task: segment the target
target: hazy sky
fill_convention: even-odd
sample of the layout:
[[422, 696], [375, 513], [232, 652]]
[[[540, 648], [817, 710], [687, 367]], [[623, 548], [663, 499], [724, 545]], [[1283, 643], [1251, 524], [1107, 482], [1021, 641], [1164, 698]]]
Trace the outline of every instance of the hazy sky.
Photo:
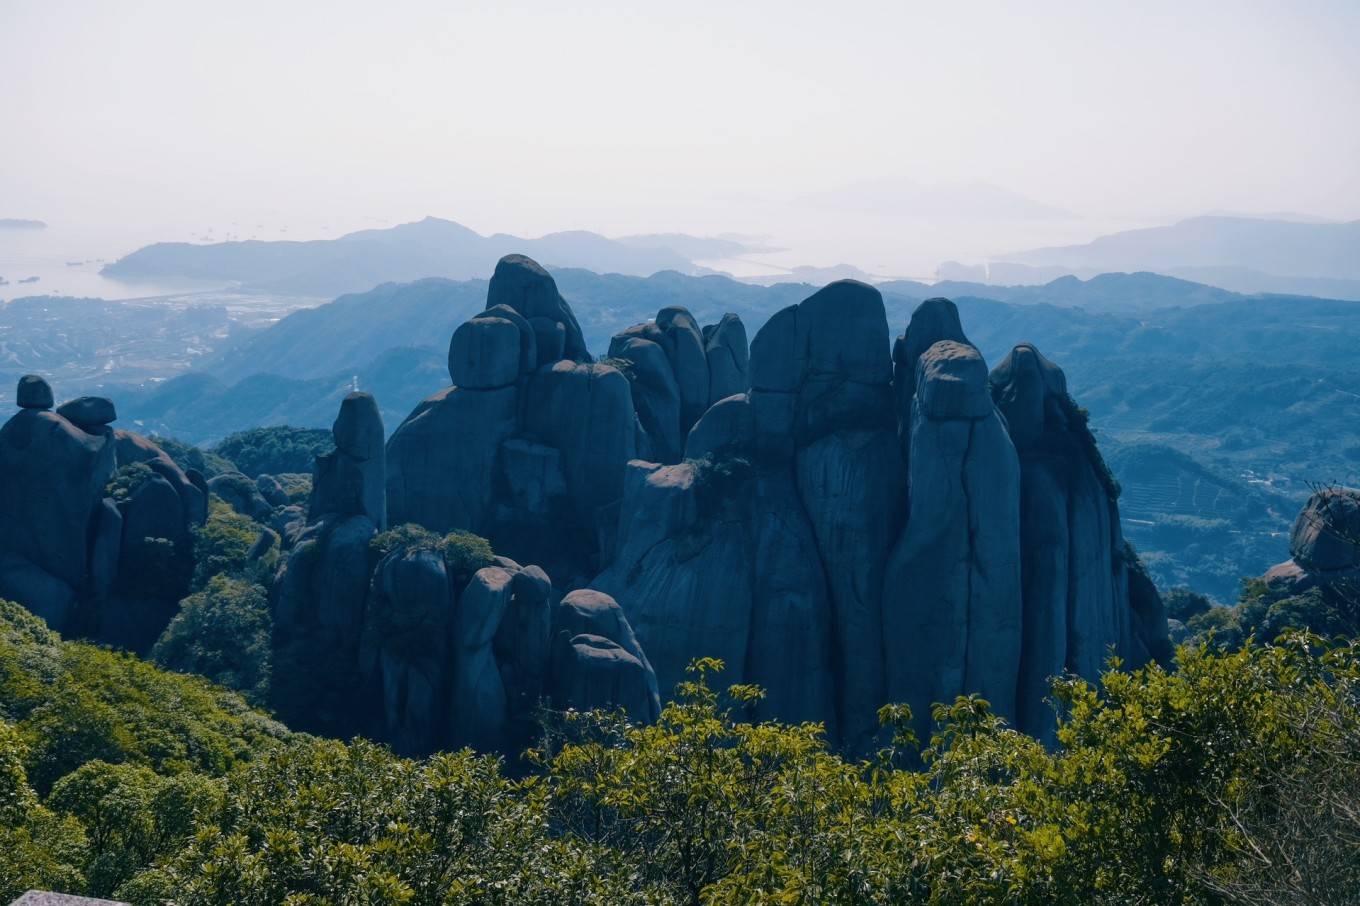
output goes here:
[[[0, 214], [178, 239], [235, 221], [238, 233], [307, 236], [437, 214], [479, 229], [535, 234], [560, 228], [770, 232], [796, 207], [800, 234], [815, 235], [819, 217], [798, 199], [861, 179], [949, 186], [983, 180], [1081, 216], [1090, 224], [1163, 220], [1209, 210], [1292, 211], [1352, 220], [1360, 211], [1360, 2], [973, 3], [836, 1], [406, 2], [84, 2], [0, 0]], [[827, 217], [827, 233], [852, 217]]]

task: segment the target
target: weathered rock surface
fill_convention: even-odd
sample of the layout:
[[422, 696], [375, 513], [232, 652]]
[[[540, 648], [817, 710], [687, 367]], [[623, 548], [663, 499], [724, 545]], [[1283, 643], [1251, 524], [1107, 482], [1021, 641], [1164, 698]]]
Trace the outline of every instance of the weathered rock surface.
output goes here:
[[[459, 528], [482, 535], [526, 562], [539, 562], [570, 585], [580, 585], [597, 571], [611, 548], [626, 463], [644, 449], [650, 453], [657, 443], [678, 460], [684, 440], [681, 424], [683, 402], [666, 342], [702, 374], [702, 401], [694, 384], [695, 409], [705, 408], [708, 383], [702, 336], [686, 311], [670, 312], [665, 331], [653, 324], [629, 347], [636, 364], [634, 385], [616, 368], [590, 360], [574, 315], [547, 272], [521, 255], [502, 259], [488, 289], [488, 309], [459, 328], [450, 347], [450, 373], [455, 385], [421, 402], [387, 443], [386, 493], [391, 523], [413, 522], [440, 533]], [[641, 427], [640, 411], [652, 432]]]
[[[340, 735], [364, 732], [410, 755], [463, 746], [515, 755], [532, 743], [539, 704], [570, 700], [573, 706], [637, 708], [637, 683], [591, 680], [554, 672], [554, 589], [546, 571], [502, 556], [480, 570], [449, 554], [446, 539], [409, 530], [384, 536], [382, 557], [372, 548], [379, 526], [370, 513], [348, 505], [363, 495], [335, 496], [324, 489], [310, 507], [309, 524], [297, 533], [273, 583], [274, 647], [274, 706], [282, 716], [305, 729]], [[336, 451], [318, 457], [317, 487], [327, 487], [322, 470], [343, 464], [366, 483], [382, 465], [381, 425], [370, 397], [350, 395], [335, 426]], [[566, 493], [561, 450], [516, 437], [506, 441], [518, 480], [517, 503], [555, 513]], [[509, 393], [512, 426], [515, 387], [480, 390], [453, 389], [419, 408], [403, 428], [456, 415], [459, 396], [474, 407]], [[647, 662], [621, 610], [602, 606], [595, 630], [642, 665]], [[408, 432], [398, 450], [413, 458], [441, 434]], [[490, 507], [505, 505], [493, 495], [475, 497], [483, 489], [468, 487], [468, 499], [490, 519]], [[655, 682], [648, 669], [641, 675], [643, 698], [655, 704]], [[500, 495], [504, 476], [494, 473], [485, 485]], [[453, 425], [448, 436], [476, 437], [477, 433]], [[639, 712], [641, 720], [655, 717], [655, 706]], [[445, 523], [438, 533], [464, 526]], [[518, 343], [529, 333], [515, 329]], [[562, 362], [570, 368], [596, 366]], [[340, 498], [344, 508], [326, 504]], [[561, 670], [574, 669], [569, 658]]]
[[1273, 588], [1293, 594], [1298, 594], [1319, 586], [1325, 590], [1338, 585], [1351, 587], [1360, 582], [1360, 490], [1342, 487], [1325, 487], [1313, 493], [1296, 518], [1291, 534], [1290, 545], [1291, 559], [1272, 567], [1263, 578]]
[[[921, 304], [890, 354], [881, 296], [870, 286], [842, 280], [775, 314], [750, 343], [748, 391], [720, 397], [687, 433], [683, 464], [630, 463], [619, 514], [614, 560], [591, 584], [616, 598], [636, 629], [665, 698], [695, 656], [721, 657], [728, 667], [722, 681], [758, 683], [769, 693], [755, 711], [787, 720], [822, 720], [832, 738], [857, 753], [876, 744], [876, 708], [890, 700], [910, 703], [923, 730], [932, 703], [975, 691], [1001, 714], [1039, 732], [1053, 720], [1042, 704], [1049, 677], [1068, 668], [1095, 677], [1110, 646], [1131, 664], [1167, 656], [1165, 617], [1155, 590], [1131, 564], [1119, 530], [1115, 496], [1084, 424], [1074, 422], [1060, 370], [1034, 359], [1039, 388], [1011, 375], [1031, 365], [1010, 359], [990, 377], [982, 357], [967, 341], [953, 304], [940, 298]], [[661, 318], [617, 336], [611, 355], [655, 342]]]
[[79, 397], [63, 404], [57, 409], [57, 413], [79, 427], [93, 432], [115, 421], [117, 417], [113, 402], [103, 397]]
[[1065, 670], [1089, 677], [1098, 676], [1111, 649], [1133, 664], [1169, 657], [1165, 614], [1154, 588], [1123, 543], [1117, 507], [1118, 490], [1096, 448], [1083, 415], [1068, 395], [1065, 374], [1030, 344], [1017, 345], [990, 375], [992, 396], [1005, 417], [1022, 469], [1021, 515], [1022, 571], [1025, 627], [1018, 704], [1019, 727], [1044, 738], [1052, 734], [1054, 714], [1044, 702], [1050, 677]]
[[[113, 403], [101, 398], [83, 397], [50, 412], [51, 390], [41, 378], [31, 374], [20, 381], [20, 395], [27, 405], [0, 429], [0, 594], [26, 605], [63, 633], [91, 636], [98, 641], [139, 651], [147, 650], [172, 615], [192, 569], [189, 529], [206, 518], [206, 495], [158, 446], [137, 434], [107, 427], [114, 418]], [[142, 462], [151, 472], [119, 502], [104, 497], [106, 486], [118, 468]]]
[[[552, 277], [537, 263], [524, 255], [507, 255], [498, 262], [488, 287], [487, 310], [506, 305], [532, 324], [536, 335], [552, 334], [558, 331], [535, 319], [541, 319], [559, 326], [563, 337], [561, 356], [579, 362], [591, 362], [580, 327], [570, 307], [561, 296]], [[542, 364], [555, 359], [545, 360], [540, 358], [537, 363]], [[550, 341], [549, 348], [556, 345]]]
[[709, 407], [732, 395], [745, 392], [749, 386], [749, 348], [746, 330], [742, 321], [737, 315], [729, 313], [723, 316], [717, 324], [704, 326], [703, 333], [709, 376]]
[[261, 492], [256, 483], [240, 472], [227, 472], [213, 477], [206, 482], [207, 489], [238, 513], [259, 521], [269, 520], [272, 509], [271, 505]]
[[30, 374], [22, 376], [18, 384], [16, 398], [16, 403], [20, 408], [46, 410], [51, 409], [54, 404], [54, 398], [50, 385], [40, 375]]
[[112, 432], [88, 433], [59, 414], [36, 409], [22, 409], [0, 429], [0, 552], [14, 552], [73, 588], [84, 588], [88, 575], [87, 541], [90, 522], [116, 465]]
[[930, 706], [972, 692], [981, 693], [1004, 718], [1015, 720], [1018, 668], [1021, 652], [1021, 543], [1019, 533], [1020, 470], [1013, 445], [987, 395], [987, 370], [975, 348], [955, 341], [940, 341], [928, 348], [918, 361], [910, 439], [910, 507], [905, 531], [894, 546], [885, 570], [883, 608], [888, 700], [909, 703], [916, 718], [918, 735], [929, 727]]
[[387, 526], [385, 443], [382, 419], [375, 399], [368, 393], [352, 392], [345, 397], [331, 431], [337, 448], [316, 458], [309, 512], [314, 515], [365, 516], [381, 531]]

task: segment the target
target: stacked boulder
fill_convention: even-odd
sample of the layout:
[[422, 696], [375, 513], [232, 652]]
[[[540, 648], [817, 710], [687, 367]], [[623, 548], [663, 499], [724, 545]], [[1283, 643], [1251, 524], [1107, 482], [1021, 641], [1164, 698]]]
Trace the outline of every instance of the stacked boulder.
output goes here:
[[290, 555], [280, 565], [272, 589], [275, 704], [281, 715], [303, 728], [343, 735], [354, 732], [359, 715], [354, 714], [354, 671], [362, 630], [371, 568], [369, 546], [374, 535], [386, 528], [385, 505], [380, 503], [385, 475], [382, 419], [372, 395], [357, 392], [347, 395], [332, 429], [336, 449], [317, 458], [307, 524], [294, 537]]
[[1292, 595], [1301, 594], [1314, 588], [1329, 589], [1340, 587], [1351, 589], [1360, 583], [1360, 490], [1342, 487], [1324, 487], [1312, 494], [1293, 524], [1290, 542], [1291, 559], [1272, 567], [1263, 578], [1273, 590]]
[[549, 577], [538, 566], [522, 566], [504, 557], [468, 575], [437, 550], [417, 545], [398, 547], [381, 559], [373, 575], [358, 665], [363, 685], [360, 695], [372, 720], [364, 731], [409, 755], [465, 746], [481, 751], [517, 754], [534, 742], [539, 707], [573, 708], [622, 707], [634, 721], [653, 721], [660, 711], [655, 678], [620, 608], [611, 598], [590, 590], [579, 590], [556, 602]]
[[382, 419], [371, 395], [355, 393], [346, 398], [333, 428], [336, 450], [317, 457], [308, 525], [300, 533], [274, 581], [274, 705], [293, 726], [334, 735], [365, 733], [411, 755], [466, 746], [482, 751], [516, 754], [532, 742], [537, 709], [546, 702], [561, 707], [623, 707], [638, 720], [654, 719], [659, 708], [655, 678], [619, 606], [604, 595], [595, 595], [579, 606], [555, 600], [551, 579], [542, 569], [499, 557], [479, 563], [478, 540], [464, 533], [445, 536], [410, 526], [375, 539], [388, 523], [382, 491], [386, 471]]
[[[157, 445], [138, 435], [109, 427], [117, 416], [111, 401], [95, 397], [76, 398], [53, 411], [52, 388], [37, 374], [20, 379], [17, 396], [21, 410], [0, 429], [0, 594], [24, 604], [62, 633], [88, 635], [100, 641], [139, 651], [147, 649], [169, 620], [187, 586], [192, 564], [190, 528], [207, 517], [207, 493], [201, 474], [183, 472]], [[130, 474], [117, 499], [105, 496], [106, 487], [119, 471], [138, 463], [143, 468]]]
[[512, 255], [500, 260], [490, 281], [486, 309], [457, 329], [450, 344], [449, 370], [453, 385], [422, 401], [396, 430], [387, 444], [387, 503], [393, 524], [412, 522], [434, 531], [467, 530], [489, 538], [495, 547], [540, 564], [573, 586], [584, 585], [609, 557], [627, 463], [640, 455], [677, 461], [687, 429], [709, 405], [714, 386], [723, 392], [744, 386], [745, 342], [740, 320], [726, 319], [706, 336], [685, 309], [664, 309], [654, 324], [640, 325], [616, 339], [614, 364], [594, 362], [586, 350], [579, 325], [549, 274], [527, 257]]
[[[748, 392], [720, 399], [692, 426], [681, 464], [629, 463], [613, 561], [592, 584], [620, 601], [654, 665], [663, 697], [682, 678], [685, 664], [696, 656], [717, 656], [727, 663], [726, 681], [758, 683], [768, 691], [755, 716], [824, 721], [829, 737], [853, 752], [867, 751], [877, 740], [876, 710], [885, 702], [907, 702], [925, 730], [931, 703], [978, 692], [1020, 727], [1042, 735], [1053, 719], [1042, 703], [1047, 678], [1068, 669], [1094, 678], [1108, 649], [1134, 664], [1165, 654], [1165, 623], [1155, 591], [1129, 569], [1112, 488], [1058, 370], [1035, 358], [1043, 379], [1036, 422], [1030, 374], [1032, 346], [1019, 348], [993, 376], [962, 330], [954, 305], [943, 298], [923, 302], [889, 356], [888, 329], [880, 293], [868, 285], [841, 280], [773, 316], [750, 345]], [[1045, 455], [1067, 465], [1061, 488], [1042, 484], [1051, 470]]]
[[677, 463], [683, 456], [685, 439], [693, 425], [711, 405], [731, 395], [746, 392], [748, 381], [748, 350], [744, 325], [735, 314], [726, 314], [718, 324], [700, 327], [688, 310], [677, 305], [661, 309], [652, 321], [630, 327], [611, 338], [609, 359], [626, 362], [634, 406], [646, 440], [640, 457], [663, 463]]

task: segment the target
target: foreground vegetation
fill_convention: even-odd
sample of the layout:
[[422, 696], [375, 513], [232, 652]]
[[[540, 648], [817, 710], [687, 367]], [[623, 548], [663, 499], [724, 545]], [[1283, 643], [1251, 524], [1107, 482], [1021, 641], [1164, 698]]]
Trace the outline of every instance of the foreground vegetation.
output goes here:
[[0, 901], [30, 886], [176, 904], [716, 903], [1354, 903], [1360, 877], [1360, 648], [1295, 634], [1235, 650], [1183, 646], [1177, 668], [1107, 673], [1101, 688], [1066, 679], [1053, 687], [1062, 716], [1052, 751], [1008, 729], [976, 697], [937, 707], [935, 736], [916, 745], [905, 708], [884, 708], [884, 749], [865, 763], [848, 763], [826, 749], [819, 727], [746, 722], [745, 707], [761, 693], [750, 686], [715, 692], [721, 664], [700, 660], [656, 726], [631, 727], [614, 714], [547, 715], [535, 772], [510, 778], [496, 758], [460, 752], [407, 761], [372, 743], [322, 740], [290, 733], [230, 692], [93, 646], [60, 641], [20, 607], [2, 604], [0, 625]]

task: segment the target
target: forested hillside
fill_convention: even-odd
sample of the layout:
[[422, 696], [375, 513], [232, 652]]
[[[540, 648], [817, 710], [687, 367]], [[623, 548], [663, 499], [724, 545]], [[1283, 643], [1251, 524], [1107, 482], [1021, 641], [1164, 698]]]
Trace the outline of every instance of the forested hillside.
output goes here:
[[862, 763], [829, 753], [818, 727], [747, 722], [744, 713], [759, 689], [722, 689], [721, 663], [700, 662], [655, 726], [630, 728], [607, 714], [560, 714], [547, 721], [532, 773], [512, 780], [494, 757], [456, 751], [413, 762], [367, 742], [342, 743], [293, 735], [200, 680], [164, 673], [130, 658], [56, 638], [22, 609], [4, 603], [0, 615], [0, 898], [34, 886], [156, 904], [408, 903], [866, 903], [939, 902], [1093, 903], [1350, 902], [1360, 876], [1353, 846], [1360, 771], [1360, 649], [1295, 639], [1229, 653], [1183, 648], [1177, 669], [1107, 674], [1101, 689], [1075, 680], [1054, 687], [1065, 710], [1051, 751], [1003, 726], [976, 697], [936, 708], [934, 733], [917, 744], [902, 709], [883, 709], [890, 744]]

